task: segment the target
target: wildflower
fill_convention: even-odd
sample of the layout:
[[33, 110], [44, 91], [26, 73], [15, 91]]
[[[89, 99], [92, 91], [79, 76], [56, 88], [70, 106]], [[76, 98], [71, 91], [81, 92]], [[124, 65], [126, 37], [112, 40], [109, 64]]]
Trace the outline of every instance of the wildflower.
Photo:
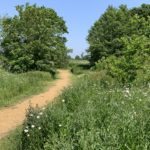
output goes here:
[[41, 130], [41, 127], [38, 127], [39, 130]]
[[33, 114], [29, 114], [30, 117], [33, 117]]
[[38, 119], [41, 117], [39, 116], [35, 117]]
[[61, 123], [60, 125], [59, 123], [59, 127], [62, 127]]
[[43, 112], [40, 112], [39, 115], [43, 115]]
[[147, 96], [147, 93], [143, 93], [144, 96]]
[[23, 131], [26, 133], [28, 133], [28, 130], [26, 129]]
[[34, 128], [35, 126], [36, 125], [31, 125], [31, 128]]
[[43, 107], [42, 110], [45, 110], [47, 108]]
[[130, 93], [129, 88], [126, 88], [125, 91], [128, 95]]
[[28, 138], [30, 135], [31, 134], [27, 134]]
[[131, 96], [129, 89], [130, 88], [126, 88], [124, 92], [124, 96], [127, 97]]
[[62, 102], [64, 103], [65, 101], [63, 98]]
[[120, 102], [124, 105], [124, 101]]
[[139, 99], [140, 102], [143, 100]]

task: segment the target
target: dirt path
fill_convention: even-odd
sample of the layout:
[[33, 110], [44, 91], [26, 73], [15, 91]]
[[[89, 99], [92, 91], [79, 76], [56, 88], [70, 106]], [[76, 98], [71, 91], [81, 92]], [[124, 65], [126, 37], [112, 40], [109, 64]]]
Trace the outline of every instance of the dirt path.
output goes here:
[[33, 106], [34, 107], [38, 104], [39, 107], [41, 107], [45, 105], [53, 100], [60, 94], [63, 89], [69, 85], [71, 81], [70, 78], [71, 74], [66, 70], [61, 70], [59, 71], [60, 75], [60, 79], [54, 81], [54, 85], [53, 85], [45, 92], [27, 99], [21, 103], [17, 104], [17, 105], [2, 109], [1, 111], [0, 109], [0, 139], [8, 134], [11, 130], [15, 129], [18, 125], [21, 125], [25, 118], [25, 114], [27, 109], [28, 109], [29, 105]]

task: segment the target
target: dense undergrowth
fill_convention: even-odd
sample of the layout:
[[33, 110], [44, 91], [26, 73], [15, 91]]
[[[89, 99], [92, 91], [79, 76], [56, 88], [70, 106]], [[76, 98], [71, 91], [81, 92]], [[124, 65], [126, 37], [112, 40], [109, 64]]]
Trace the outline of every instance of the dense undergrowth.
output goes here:
[[42, 90], [44, 86], [48, 85], [49, 81], [53, 80], [50, 74], [51, 73], [42, 72], [38, 71], [30, 72], [19, 74], [15, 74], [9, 73], [1, 69], [0, 70], [0, 107], [7, 106], [16, 102], [21, 98], [25, 97], [23, 96], [28, 96], [32, 94], [36, 93]]
[[150, 112], [150, 104], [149, 99], [150, 93], [150, 89], [149, 85], [140, 86], [140, 87], [132, 85], [128, 86], [122, 86], [118, 83], [110, 78], [105, 76], [100, 79], [99, 74], [93, 74], [95, 75], [86, 76], [80, 79], [75, 85], [64, 91], [62, 95], [59, 98], [54, 104], [50, 104], [46, 109], [34, 109], [30, 108], [27, 114], [27, 119], [24, 124], [21, 136], [21, 140], [22, 144], [19, 146], [23, 150], [84, 150], [146, 150], [150, 149], [150, 141], [149, 137], [150, 131], [150, 116], [148, 115]]

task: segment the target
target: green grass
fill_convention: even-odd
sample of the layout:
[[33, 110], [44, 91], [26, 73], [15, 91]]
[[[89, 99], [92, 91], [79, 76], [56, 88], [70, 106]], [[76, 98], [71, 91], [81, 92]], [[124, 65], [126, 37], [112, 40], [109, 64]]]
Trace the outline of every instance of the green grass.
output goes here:
[[0, 107], [8, 106], [20, 101], [20, 99], [22, 99], [33, 94], [35, 94], [44, 90], [49, 84], [52, 79], [50, 74], [46, 72], [42, 72], [38, 71], [31, 72], [20, 74], [12, 74], [0, 69]]
[[75, 75], [78, 75], [85, 74], [89, 73], [90, 69], [89, 71], [90, 65], [89, 61], [85, 60], [78, 60], [72, 59], [70, 60], [69, 61], [69, 68], [71, 72]]
[[[145, 86], [139, 86], [124, 87], [104, 74], [94, 73], [94, 74], [85, 76], [77, 80], [70, 88], [65, 90], [59, 98], [54, 103], [49, 105], [46, 109], [30, 108], [27, 114], [27, 119], [24, 124], [22, 131], [14, 136], [10, 135], [9, 139], [13, 142], [5, 138], [0, 144], [4, 147], [5, 145], [5, 150], [75, 150], [150, 150], [150, 115], [149, 117], [150, 109], [150, 103], [149, 99], [150, 95], [150, 89], [149, 85]], [[8, 147], [13, 147], [14, 144], [16, 147], [8, 149]]]
[[70, 64], [82, 65], [80, 64], [84, 65], [89, 65], [89, 61], [87, 60], [80, 60], [70, 59], [69, 61], [69, 65]]
[[[100, 74], [95, 74], [91, 76], [85, 76], [78, 81], [74, 86], [63, 92], [63, 93], [55, 103], [48, 106], [46, 110], [40, 109], [30, 109], [27, 116], [27, 120], [24, 125], [23, 129], [24, 128], [22, 136], [22, 144], [23, 150], [31, 150], [35, 149], [46, 150], [150, 150], [150, 141], [149, 137], [150, 131], [150, 115], [149, 117], [150, 110], [149, 108], [150, 104], [149, 100], [150, 92], [150, 88], [145, 86], [141, 87], [133, 86], [129, 88], [121, 86], [115, 82], [110, 78], [105, 76], [100, 78]], [[33, 124], [35, 127], [31, 128]]]
[[18, 127], [15, 131], [13, 131], [8, 135], [10, 136], [7, 136], [4, 138], [0, 140], [0, 150], [21, 150], [21, 146], [20, 148], [21, 144], [21, 136], [22, 126]]

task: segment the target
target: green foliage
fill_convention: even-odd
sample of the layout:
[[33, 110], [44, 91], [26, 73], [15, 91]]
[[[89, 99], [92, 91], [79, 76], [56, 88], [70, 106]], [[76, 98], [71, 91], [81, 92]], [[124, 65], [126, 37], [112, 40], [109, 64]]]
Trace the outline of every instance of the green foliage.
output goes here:
[[96, 63], [96, 68], [99, 69], [106, 69], [108, 74], [116, 78], [121, 82], [123, 83], [127, 82], [131, 82], [135, 80], [138, 73], [138, 70], [144, 70], [149, 67], [147, 66], [146, 68], [145, 63], [146, 61], [148, 65], [149, 63], [150, 65], [150, 61], [148, 61], [150, 51], [149, 47], [150, 45], [148, 37], [142, 36], [133, 35], [132, 37], [124, 37], [120, 39], [120, 43], [121, 41], [123, 46], [122, 52], [122, 56], [118, 57], [114, 56], [113, 55], [107, 58]]
[[[106, 69], [108, 74], [109, 74], [113, 77], [118, 79], [121, 83], [131, 82], [135, 80], [139, 71], [139, 70], [143, 70], [146, 66], [144, 66], [146, 61], [149, 65], [150, 63], [148, 59], [150, 55], [150, 45], [149, 41], [150, 29], [150, 18], [148, 15], [148, 9], [143, 10], [144, 16], [138, 15], [138, 12], [134, 14], [133, 10], [129, 10], [124, 6], [120, 6], [118, 10], [110, 6], [106, 11], [94, 25], [89, 32], [88, 41], [90, 45], [89, 50], [91, 57], [91, 63], [95, 64], [98, 69], [103, 68], [101, 69]], [[141, 7], [147, 7], [150, 5], [143, 5]], [[139, 13], [143, 13], [140, 10]], [[139, 8], [137, 8], [137, 12], [138, 10]], [[147, 13], [147, 17], [145, 16]]]
[[143, 17], [147, 19], [148, 17], [149, 15], [150, 17], [150, 4], [143, 4], [139, 7], [136, 7], [130, 10], [131, 15], [135, 15], [136, 14], [141, 17]]
[[50, 105], [45, 109], [30, 109], [27, 115], [27, 119], [24, 125], [22, 133], [22, 150], [31, 150], [35, 149], [46, 150], [55, 150], [60, 149], [71, 150], [69, 149], [77, 150], [114, 149], [124, 150], [129, 149], [134, 149], [138, 150], [145, 149], [150, 149], [149, 134], [150, 130], [149, 125], [150, 125], [149, 108], [149, 99], [150, 91], [148, 87], [136, 87], [132, 86], [131, 88], [120, 87], [118, 83], [108, 82], [110, 81], [105, 78], [98, 79], [102, 76], [100, 74], [96, 74], [93, 76], [87, 77], [87, 76], [79, 80], [73, 87], [66, 90], [63, 93], [59, 98], [56, 103]]
[[52, 79], [51, 74], [49, 73], [36, 71], [32, 72], [24, 73], [18, 75], [9, 73], [1, 69], [0, 70], [0, 107], [2, 107], [7, 106], [13, 104], [21, 99], [25, 96], [30, 96], [28, 95], [34, 94], [38, 92], [43, 90], [45, 86], [49, 84], [49, 83]]
[[122, 5], [119, 9], [117, 9], [111, 6], [109, 6], [105, 13], [94, 23], [94, 26], [92, 26], [89, 32], [88, 38], [87, 39], [90, 45], [88, 52], [90, 53], [91, 57], [91, 62], [92, 64], [97, 61], [103, 57], [107, 57], [113, 54], [119, 55], [120, 53], [120, 49], [121, 45], [118, 40], [122, 36], [127, 34], [127, 30], [126, 25], [130, 16], [129, 17], [129, 13], [127, 7]]
[[83, 74], [87, 71], [89, 70], [90, 66], [89, 61], [85, 60], [80, 60], [82, 59], [78, 60], [74, 59], [70, 59], [69, 64], [69, 68], [72, 73], [76, 75]]
[[67, 32], [67, 28], [66, 28], [64, 20], [60, 17], [57, 14], [53, 9], [42, 7], [38, 7], [35, 5], [31, 5], [27, 4], [24, 6], [17, 6], [16, 9], [18, 11], [18, 15], [11, 18], [5, 18], [3, 21], [3, 34], [4, 36], [1, 44], [4, 50], [1, 54], [6, 58], [4, 62], [4, 67], [9, 70], [13, 72], [25, 72], [31, 70], [39, 70], [48, 71], [53, 65], [56, 67], [61, 67], [66, 65], [67, 61], [67, 55], [68, 51], [65, 46], [66, 38], [62, 35]]

